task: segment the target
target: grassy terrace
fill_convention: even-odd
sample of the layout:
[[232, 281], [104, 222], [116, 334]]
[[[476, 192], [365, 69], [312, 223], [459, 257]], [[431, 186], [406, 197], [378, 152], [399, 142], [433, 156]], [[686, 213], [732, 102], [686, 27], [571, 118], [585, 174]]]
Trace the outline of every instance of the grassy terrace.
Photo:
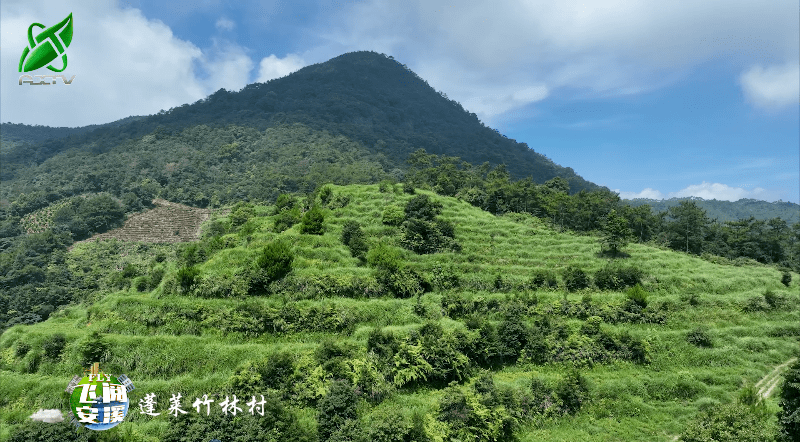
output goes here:
[[[307, 383], [292, 390], [317, 398], [324, 394], [331, 380], [314, 360], [314, 353], [327, 337], [354, 345], [347, 363], [354, 367], [366, 360], [369, 334], [375, 327], [404, 336], [429, 321], [438, 321], [446, 331], [467, 330], [466, 317], [448, 316], [442, 298], [456, 296], [471, 305], [501, 306], [482, 310], [481, 316], [495, 325], [503, 319], [503, 306], [513, 301], [525, 304], [527, 324], [548, 314], [564, 326], [568, 342], [576, 342], [586, 319], [568, 311], [587, 304], [599, 312], [621, 307], [627, 299], [624, 291], [584, 290], [566, 293], [561, 281], [558, 289], [528, 289], [533, 270], [548, 269], [560, 274], [570, 264], [592, 275], [609, 263], [601, 254], [598, 238], [557, 232], [535, 217], [513, 214], [497, 217], [457, 200], [418, 190], [443, 204], [441, 217], [453, 222], [462, 251], [419, 255], [405, 251], [407, 266], [433, 281], [442, 270], [458, 276], [461, 286], [449, 290], [437, 285], [419, 298], [370, 297], [377, 291], [372, 269], [352, 256], [340, 239], [345, 221], [358, 220], [371, 246], [380, 243], [399, 246], [399, 228], [381, 224], [384, 208], [394, 205], [402, 206], [413, 196], [391, 192], [380, 193], [377, 185], [332, 187], [335, 196], [351, 198], [345, 207], [326, 210], [324, 235], [300, 234], [299, 224], [281, 233], [273, 233], [272, 207], [256, 207], [256, 215], [237, 231], [222, 237], [229, 246], [197, 266], [207, 281], [236, 280], [264, 246], [279, 237], [289, 242], [295, 254], [293, 269], [282, 291], [270, 296], [199, 297], [174, 291], [177, 268], [173, 245], [138, 247], [124, 244], [124, 253], [110, 253], [108, 244], [89, 242], [77, 245], [68, 256], [72, 266], [88, 275], [107, 275], [131, 262], [162, 269], [165, 276], [157, 288], [143, 293], [134, 288], [96, 293], [91, 300], [55, 313], [45, 323], [9, 328], [0, 337], [0, 440], [8, 439], [14, 427], [40, 408], [63, 408], [63, 390], [73, 375], [82, 372], [80, 344], [93, 330], [103, 332], [111, 350], [101, 365], [106, 372], [128, 375], [137, 387], [130, 395], [131, 409], [124, 423], [107, 434], [133, 431], [136, 440], [158, 441], [173, 417], [166, 414], [170, 394], [180, 392], [188, 401], [182, 407], [193, 412], [189, 402], [203, 394], [230, 391], [233, 376], [249, 361], [255, 362], [284, 351], [293, 354], [297, 381]], [[797, 274], [791, 287], [783, 287], [778, 270], [760, 265], [728, 266], [647, 245], [631, 244], [624, 250], [631, 256], [617, 261], [643, 270], [642, 286], [648, 293], [648, 308], [664, 316], [663, 323], [602, 322], [601, 329], [613, 335], [627, 332], [648, 347], [649, 364], [617, 359], [593, 364], [579, 363], [577, 367], [588, 382], [589, 398], [575, 415], [540, 415], [520, 420], [516, 433], [521, 441], [672, 441], [702, 409], [734, 401], [744, 386], [752, 385], [797, 353], [798, 318]], [[390, 410], [436, 416], [438, 403], [449, 391], [435, 385], [425, 384], [398, 387], [380, 403], [359, 402], [359, 418], [365, 426]], [[566, 362], [536, 363], [523, 356], [515, 362], [491, 368], [496, 387], [530, 391], [532, 377], [557, 384], [572, 365]], [[291, 399], [286, 402], [306, 432], [316, 433], [316, 410], [309, 401]], [[148, 392], [158, 395], [163, 414], [155, 418], [139, 415], [136, 403]], [[42, 343], [56, 333], [64, 333], [67, 345], [57, 360], [41, 356]], [[322, 288], [325, 284], [357, 286], [362, 296], [329, 296]], [[713, 343], [709, 348], [690, 344], [686, 335], [701, 327]], [[781, 301], [773, 308], [751, 308], [769, 290]], [[172, 255], [156, 265], [152, 257], [158, 250]], [[768, 409], [777, 410], [775, 389], [766, 400]], [[479, 377], [474, 374], [459, 384], [467, 390]], [[17, 348], [28, 343], [30, 350], [20, 357]]]

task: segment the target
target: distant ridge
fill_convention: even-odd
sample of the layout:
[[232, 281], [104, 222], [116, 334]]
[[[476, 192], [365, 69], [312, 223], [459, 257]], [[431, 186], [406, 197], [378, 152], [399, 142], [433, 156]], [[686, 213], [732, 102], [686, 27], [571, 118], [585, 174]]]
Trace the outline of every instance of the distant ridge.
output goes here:
[[790, 202], [777, 201], [773, 202], [751, 199], [740, 199], [735, 202], [714, 199], [709, 201], [699, 197], [684, 197], [682, 198], [673, 198], [666, 200], [657, 200], [644, 198], [630, 199], [623, 199], [622, 202], [634, 207], [646, 204], [651, 206], [656, 213], [666, 211], [671, 207], [678, 206], [681, 201], [694, 201], [698, 206], [705, 210], [709, 219], [716, 219], [721, 222], [738, 220], [752, 216], [757, 220], [767, 220], [778, 217], [790, 224], [800, 222], [800, 205]]

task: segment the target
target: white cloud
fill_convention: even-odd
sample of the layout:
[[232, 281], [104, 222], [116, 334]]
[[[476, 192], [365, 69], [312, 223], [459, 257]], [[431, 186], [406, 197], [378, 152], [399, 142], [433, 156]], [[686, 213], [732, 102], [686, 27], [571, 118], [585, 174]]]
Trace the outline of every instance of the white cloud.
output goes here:
[[[312, 52], [332, 56], [348, 51], [369, 49], [390, 54], [405, 63], [435, 88], [443, 91], [488, 122], [502, 113], [517, 110], [551, 95], [558, 88], [567, 87], [587, 95], [600, 96], [636, 94], [657, 89], [685, 77], [693, 66], [719, 56], [742, 64], [797, 55], [799, 50], [796, 0], [774, 0], [767, 9], [757, 2], [742, 0], [712, 0], [693, 2], [598, 0], [590, 2], [571, 2], [500, 0], [492, 2], [469, 0], [453, 4], [443, 0], [369, 0], [355, 4], [328, 20], [329, 24], [323, 35], [327, 40], [328, 52], [317, 48]], [[497, 72], [495, 79], [485, 72]], [[539, 93], [520, 94], [525, 90]]]
[[294, 54], [289, 54], [285, 57], [281, 59], [272, 54], [268, 57], [263, 58], [260, 63], [258, 77], [255, 82], [266, 82], [272, 79], [279, 78], [287, 75], [298, 70], [306, 65], [302, 58]]
[[708, 200], [712, 199], [730, 201], [736, 201], [745, 198], [769, 201], [774, 201], [778, 199], [773, 193], [765, 189], [759, 187], [749, 190], [742, 188], [733, 187], [719, 183], [709, 183], [704, 181], [700, 184], [691, 185], [676, 192], [670, 192], [665, 195], [661, 192], [655, 189], [647, 188], [639, 192], [622, 192], [615, 190], [623, 199], [645, 198], [658, 200], [663, 199], [691, 197], [699, 197]]
[[215, 25], [217, 29], [228, 31], [229, 31], [233, 30], [236, 26], [236, 24], [231, 20], [224, 17], [220, 17], [222, 18], [218, 19]]
[[[175, 37], [170, 28], [160, 21], [147, 18], [136, 8], [122, 8], [117, 3], [91, 0], [71, 2], [68, 8], [59, 8], [44, 0], [22, 1], [4, 0], [0, 6], [0, 48], [0, 79], [0, 112], [4, 121], [55, 126], [77, 126], [103, 123], [133, 115], [146, 115], [200, 99], [222, 87], [233, 90], [239, 89], [246, 84], [254, 64], [240, 46], [215, 42], [211, 48], [202, 50], [193, 44]], [[27, 46], [27, 29], [32, 22], [39, 22], [49, 26], [58, 22], [71, 12], [74, 20], [74, 37], [68, 49], [68, 66], [64, 74], [75, 77], [71, 85], [30, 86], [18, 84], [17, 67], [23, 48]], [[35, 73], [48, 74], [47, 69]]]
[[639, 192], [620, 192], [618, 188], [613, 191], [617, 192], [622, 199], [634, 199], [641, 198], [652, 199], [657, 200], [664, 199], [664, 195], [659, 191], [651, 188], [647, 188]]
[[773, 65], [766, 68], [759, 65], [755, 65], [742, 74], [740, 78], [740, 83], [747, 100], [758, 107], [771, 109], [800, 104], [800, 64], [795, 62], [789, 62], [783, 65]]
[[224, 42], [214, 39], [212, 48], [207, 51], [208, 55], [201, 58], [201, 65], [208, 74], [208, 78], [202, 81], [207, 90], [224, 88], [230, 91], [238, 91], [249, 83], [249, 79], [250, 73], [254, 67], [254, 63], [250, 57], [245, 54], [243, 48], [229, 42]]

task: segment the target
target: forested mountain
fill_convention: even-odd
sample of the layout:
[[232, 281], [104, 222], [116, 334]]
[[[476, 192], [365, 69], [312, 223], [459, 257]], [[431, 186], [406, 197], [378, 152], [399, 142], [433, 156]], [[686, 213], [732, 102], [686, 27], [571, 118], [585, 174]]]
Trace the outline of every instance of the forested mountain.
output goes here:
[[[573, 192], [598, 189], [597, 185], [584, 180], [571, 169], [559, 166], [526, 145], [507, 138], [481, 123], [475, 114], [467, 112], [461, 105], [435, 90], [405, 66], [390, 57], [372, 52], [353, 52], [302, 69], [285, 77], [268, 82], [251, 84], [238, 93], [220, 90], [205, 99], [122, 124], [97, 128], [89, 132], [71, 134], [66, 138], [52, 139], [16, 148], [3, 154], [0, 176], [5, 182], [21, 174], [24, 168], [37, 166], [53, 156], [69, 150], [89, 154], [88, 161], [95, 155], [110, 151], [127, 142], [134, 142], [155, 131], [161, 136], [177, 137], [186, 129], [201, 125], [216, 127], [235, 125], [260, 131], [281, 125], [300, 123], [316, 132], [326, 131], [333, 136], [343, 136], [351, 143], [385, 158], [383, 168], [385, 172], [406, 167], [405, 159], [412, 151], [422, 148], [432, 153], [458, 157], [472, 164], [505, 164], [514, 178], [532, 177], [538, 184], [559, 175], [568, 181]], [[160, 161], [157, 151], [153, 151], [151, 160]]]
[[672, 198], [668, 200], [637, 199], [629, 200], [622, 200], [622, 202], [633, 207], [648, 205], [656, 212], [665, 212], [671, 207], [678, 207], [682, 201], [694, 201], [696, 205], [706, 211], [707, 217], [712, 220], [716, 219], [718, 222], [733, 221], [752, 217], [756, 220], [763, 221], [778, 217], [791, 224], [800, 221], [800, 205], [785, 201], [770, 202], [752, 199], [741, 199], [735, 202], [714, 200], [707, 200], [697, 197], [688, 198]]

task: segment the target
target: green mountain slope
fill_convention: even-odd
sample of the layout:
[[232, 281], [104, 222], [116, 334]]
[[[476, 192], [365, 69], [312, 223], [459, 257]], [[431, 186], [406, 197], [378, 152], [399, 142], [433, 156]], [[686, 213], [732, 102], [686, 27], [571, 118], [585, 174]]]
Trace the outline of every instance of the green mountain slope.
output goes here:
[[[326, 62], [309, 66], [285, 77], [265, 83], [251, 84], [239, 92], [218, 91], [205, 99], [147, 117], [133, 119], [118, 125], [104, 125], [88, 132], [72, 134], [67, 138], [50, 139], [15, 148], [3, 153], [0, 177], [5, 183], [19, 176], [30, 176], [43, 172], [38, 166], [50, 158], [70, 151], [88, 155], [87, 160], [158, 131], [155, 136], [176, 136], [188, 128], [204, 125], [220, 128], [231, 124], [264, 132], [267, 128], [300, 123], [316, 132], [327, 132], [335, 137], [340, 135], [374, 155], [382, 155], [385, 159], [383, 172], [387, 173], [396, 168], [405, 169], [408, 154], [422, 147], [432, 153], [458, 156], [471, 163], [507, 164], [509, 172], [516, 178], [531, 176], [539, 184], [558, 175], [567, 179], [572, 192], [599, 188], [576, 175], [572, 169], [559, 166], [526, 145], [506, 138], [480, 122], [477, 117], [435, 90], [403, 65], [383, 55], [372, 52], [355, 52], [342, 55]], [[30, 135], [27, 140], [36, 141], [47, 137]], [[57, 160], [51, 167], [59, 168]]]
[[[36, 409], [63, 407], [62, 392], [73, 375], [84, 370], [86, 358], [97, 358], [106, 372], [128, 375], [137, 387], [130, 394], [132, 410], [122, 425], [103, 436], [119, 440], [172, 441], [193, 433], [211, 437], [222, 428], [254, 435], [273, 430], [273, 440], [511, 440], [512, 434], [524, 441], [669, 441], [692, 426], [697, 413], [737, 401], [744, 385], [752, 385], [796, 354], [800, 300], [797, 295], [797, 273], [788, 289], [780, 283], [781, 273], [772, 267], [720, 265], [654, 246], [633, 244], [625, 248], [630, 257], [611, 264], [601, 255], [598, 237], [557, 233], [536, 217], [517, 214], [494, 216], [459, 200], [422, 191], [434, 204], [384, 185], [333, 186], [308, 202], [279, 201], [284, 208], [238, 204], [229, 214], [212, 217], [200, 242], [185, 246], [99, 242], [78, 244], [63, 258], [73, 273], [98, 286], [86, 303], [66, 308], [40, 324], [11, 327], [0, 338], [0, 441], [10, 438]], [[192, 401], [206, 394], [217, 399], [265, 394], [270, 401], [269, 430], [245, 411], [236, 419], [224, 416], [216, 401], [208, 418], [192, 409]], [[315, 204], [323, 208], [323, 235], [303, 233], [303, 222], [277, 233], [276, 226]], [[445, 235], [450, 222], [455, 243], [444, 242], [440, 252], [419, 255], [407, 249], [426, 227]], [[282, 260], [264, 251], [277, 241], [288, 246], [294, 256], [288, 275], [264, 286]], [[341, 240], [346, 227], [349, 238], [360, 237], [351, 222], [359, 223], [369, 253], [359, 260]], [[752, 417], [756, 432], [774, 429], [775, 398], [766, 398], [766, 417]], [[137, 403], [149, 393], [157, 394], [159, 417], [138, 414]], [[641, 281], [641, 288], [624, 288], [602, 274], [605, 269]], [[167, 412], [170, 396], [180, 393], [187, 416], [178, 419]], [[579, 267], [590, 276], [588, 288], [570, 291], [579, 281]], [[107, 351], [92, 356], [88, 342], [97, 348], [104, 339]], [[54, 335], [61, 333], [65, 340], [57, 352]], [[546, 288], [553, 276], [558, 286]]]

